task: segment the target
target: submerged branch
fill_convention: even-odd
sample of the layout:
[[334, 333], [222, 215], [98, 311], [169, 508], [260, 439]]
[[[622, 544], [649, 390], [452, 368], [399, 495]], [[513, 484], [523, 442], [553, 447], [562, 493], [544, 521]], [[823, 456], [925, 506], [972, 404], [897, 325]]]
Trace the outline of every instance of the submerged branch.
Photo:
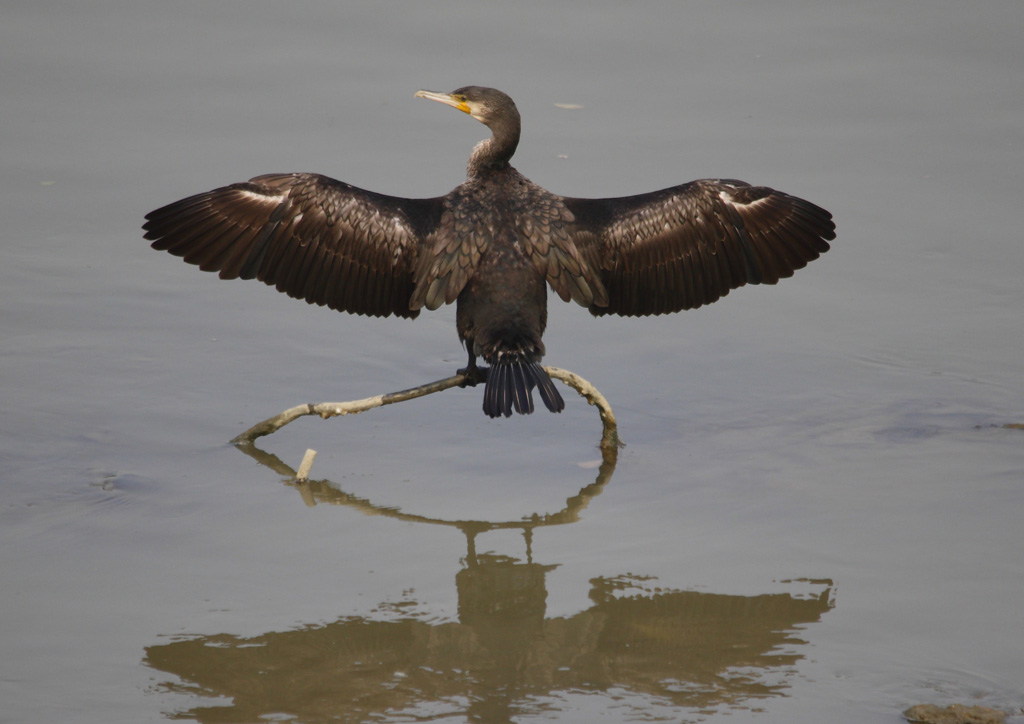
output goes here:
[[[309, 415], [317, 415], [324, 419], [358, 413], [371, 409], [424, 396], [449, 389], [475, 383], [474, 379], [462, 372], [453, 376], [405, 390], [352, 401], [338, 402], [307, 403], [290, 408], [255, 425], [231, 440], [234, 445], [251, 445], [255, 439], [272, 433], [298, 418]], [[603, 427], [603, 432], [600, 448], [605, 451], [616, 449], [620, 445], [614, 415], [607, 401], [593, 385], [575, 373], [555, 367], [543, 367], [549, 376], [563, 382], [574, 389], [592, 405], [598, 407]]]

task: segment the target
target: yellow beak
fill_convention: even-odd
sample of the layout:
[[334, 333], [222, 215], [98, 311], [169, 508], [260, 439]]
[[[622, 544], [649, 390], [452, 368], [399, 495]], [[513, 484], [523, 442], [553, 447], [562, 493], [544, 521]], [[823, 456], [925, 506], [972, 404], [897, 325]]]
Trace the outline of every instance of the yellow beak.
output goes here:
[[472, 113], [469, 107], [463, 100], [455, 99], [451, 94], [446, 93], [442, 93], [424, 90], [419, 90], [415, 93], [415, 97], [424, 98], [440, 102], [468, 114]]

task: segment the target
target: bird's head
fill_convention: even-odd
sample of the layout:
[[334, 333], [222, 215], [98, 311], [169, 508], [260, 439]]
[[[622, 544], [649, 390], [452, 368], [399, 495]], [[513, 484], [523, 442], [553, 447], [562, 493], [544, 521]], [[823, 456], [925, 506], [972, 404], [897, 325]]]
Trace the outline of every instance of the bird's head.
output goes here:
[[441, 102], [467, 114], [491, 128], [495, 122], [519, 116], [515, 104], [507, 94], [492, 88], [477, 86], [465, 86], [449, 93], [420, 90], [414, 96]]
[[507, 166], [518, 145], [520, 134], [520, 115], [512, 99], [504, 93], [492, 88], [476, 86], [466, 86], [449, 93], [420, 90], [414, 95], [443, 103], [466, 113], [490, 128], [493, 137], [476, 145], [469, 161], [469, 174], [473, 175], [486, 169], [501, 168]]

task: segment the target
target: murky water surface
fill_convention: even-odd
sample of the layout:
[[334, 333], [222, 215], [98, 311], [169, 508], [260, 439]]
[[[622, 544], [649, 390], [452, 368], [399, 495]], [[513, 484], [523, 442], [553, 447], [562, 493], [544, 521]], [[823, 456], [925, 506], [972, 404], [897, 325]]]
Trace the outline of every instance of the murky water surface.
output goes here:
[[[29, 3], [0, 11], [3, 102], [0, 252], [0, 427], [0, 721], [517, 721], [893, 721], [912, 703], [977, 703], [1017, 711], [1024, 702], [1024, 432], [1003, 425], [1024, 422], [1024, 252], [1019, 223], [1024, 167], [1024, 7], [1018, 3], [950, 4], [587, 4], [483, 6], [416, 3], [355, 8], [323, 2], [179, 4]], [[515, 96], [526, 126], [516, 167], [551, 190], [571, 195], [624, 195], [709, 176], [738, 177], [805, 196], [834, 212], [840, 233], [832, 252], [777, 288], [740, 289], [707, 310], [648, 320], [591, 319], [585, 310], [553, 302], [546, 361], [588, 377], [613, 404], [625, 443], [614, 466], [601, 463], [597, 414], [573, 395], [564, 414], [491, 422], [480, 413], [480, 390], [458, 390], [344, 419], [304, 419], [259, 442], [263, 455], [247, 456], [226, 442], [254, 422], [300, 402], [359, 398], [445, 377], [464, 362], [449, 309], [409, 322], [361, 319], [305, 306], [254, 283], [225, 283], [147, 248], [138, 228], [146, 211], [188, 194], [269, 171], [316, 170], [373, 190], [412, 196], [440, 195], [460, 181], [469, 149], [485, 132], [471, 120], [411, 97], [419, 87], [447, 90], [468, 83], [494, 84]], [[307, 447], [320, 451], [308, 486], [287, 482]]]

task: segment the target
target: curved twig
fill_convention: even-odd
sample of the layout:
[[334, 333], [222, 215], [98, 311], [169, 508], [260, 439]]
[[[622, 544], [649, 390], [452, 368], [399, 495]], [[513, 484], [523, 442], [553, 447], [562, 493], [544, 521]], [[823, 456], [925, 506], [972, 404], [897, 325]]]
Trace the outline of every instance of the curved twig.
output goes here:
[[603, 433], [600, 446], [602, 450], [616, 449], [622, 445], [617, 433], [617, 425], [613, 411], [606, 399], [589, 381], [570, 371], [554, 367], [544, 366], [545, 371], [553, 378], [560, 380], [575, 390], [593, 406], [597, 407], [602, 421]]
[[[381, 406], [401, 402], [474, 382], [468, 375], [460, 373], [453, 376], [405, 390], [352, 401], [338, 402], [307, 403], [290, 408], [255, 425], [231, 440], [234, 445], [251, 445], [255, 439], [272, 433], [298, 418], [309, 415], [317, 415], [324, 419], [358, 413]], [[598, 407], [603, 427], [603, 433], [600, 446], [602, 450], [616, 449], [620, 444], [614, 415], [607, 401], [593, 385], [575, 373], [555, 367], [543, 367], [550, 377], [560, 380], [574, 389], [592, 405]]]

